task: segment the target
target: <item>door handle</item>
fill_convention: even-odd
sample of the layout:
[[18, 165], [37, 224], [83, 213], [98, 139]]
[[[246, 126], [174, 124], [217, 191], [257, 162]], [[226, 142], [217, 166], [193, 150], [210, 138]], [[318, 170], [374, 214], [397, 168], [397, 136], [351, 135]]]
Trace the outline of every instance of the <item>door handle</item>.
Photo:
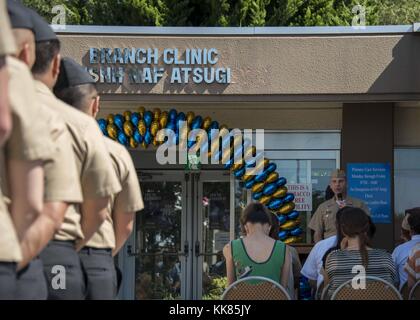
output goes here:
[[132, 245], [127, 245], [127, 254], [129, 257], [138, 256], [156, 256], [160, 255], [165, 256], [183, 256], [188, 257], [189, 253], [189, 244], [187, 240], [184, 244], [184, 250], [180, 252], [167, 252], [149, 253], [137, 251], [138, 250], [134, 251], [133, 252]]
[[197, 240], [195, 243], [195, 255], [197, 258], [201, 255], [200, 250], [200, 242]]

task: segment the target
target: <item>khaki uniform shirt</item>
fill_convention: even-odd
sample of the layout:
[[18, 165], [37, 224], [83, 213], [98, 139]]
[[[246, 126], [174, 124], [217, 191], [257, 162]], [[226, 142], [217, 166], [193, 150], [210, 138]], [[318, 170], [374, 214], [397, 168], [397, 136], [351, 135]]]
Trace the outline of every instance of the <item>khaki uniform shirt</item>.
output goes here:
[[113, 212], [135, 212], [143, 209], [144, 205], [137, 174], [131, 157], [127, 149], [120, 144], [110, 139], [105, 137], [105, 143], [111, 156], [113, 167], [121, 183], [122, 189], [119, 193], [112, 195], [110, 201], [108, 208], [108, 213], [106, 219], [100, 228], [88, 242], [86, 246], [97, 248], [115, 248], [115, 236], [112, 216]]
[[2, 0], [0, 2], [0, 56], [16, 53], [16, 48], [14, 38], [11, 30], [9, 18], [7, 12], [6, 5], [6, 1]]
[[44, 119], [45, 115], [40, 108], [40, 104], [36, 98], [34, 83], [31, 73], [26, 65], [13, 57], [7, 57], [7, 70], [9, 74], [9, 99], [12, 116], [13, 126], [11, 135], [4, 148], [0, 152], [0, 230], [0, 261], [21, 261], [21, 253], [19, 244], [16, 233], [6, 206], [7, 186], [7, 179], [5, 167], [6, 163], [5, 159], [11, 160], [15, 159], [25, 161], [48, 161], [52, 159], [54, 154], [57, 150], [54, 145], [52, 138], [50, 126]]
[[[35, 81], [36, 90], [41, 101], [48, 107], [56, 111], [64, 121], [70, 134], [71, 139], [71, 143], [75, 157], [78, 176], [81, 184], [83, 199], [92, 199], [100, 197], [107, 197], [120, 191], [121, 187], [116, 175], [112, 167], [111, 160], [103, 141], [103, 136], [96, 122], [92, 118], [78, 110], [68, 105], [55, 97], [49, 88], [39, 81]], [[81, 216], [81, 210], [79, 205], [72, 205], [68, 209], [65, 215], [64, 221], [60, 230], [54, 237], [54, 239], [63, 241], [83, 238], [80, 222]], [[68, 186], [68, 188], [73, 188], [73, 186]]]
[[[0, 262], [19, 262], [22, 258], [19, 242], [17, 236], [10, 214], [7, 209], [6, 203], [6, 199], [2, 193], [0, 188]], [[4, 154], [4, 150], [0, 148], [0, 166], [4, 167], [5, 163]], [[0, 179], [2, 178], [0, 175]]]
[[[324, 239], [334, 235], [336, 235], [336, 214], [340, 208], [334, 198], [333, 198], [320, 204], [313, 216], [308, 226], [309, 228], [322, 235]], [[346, 205], [363, 209], [367, 214], [370, 214], [369, 210], [365, 203], [358, 199], [350, 197], [346, 197]]]
[[12, 113], [13, 129], [10, 137], [7, 143], [6, 150], [7, 157], [10, 159], [15, 159], [31, 161], [40, 160], [46, 161], [52, 159], [52, 155], [57, 151], [57, 147], [55, 146], [51, 136], [51, 127], [56, 124], [48, 123], [42, 118], [46, 116], [42, 111], [37, 98], [33, 79], [29, 69], [24, 63], [10, 56], [6, 59], [9, 76], [9, 100]]

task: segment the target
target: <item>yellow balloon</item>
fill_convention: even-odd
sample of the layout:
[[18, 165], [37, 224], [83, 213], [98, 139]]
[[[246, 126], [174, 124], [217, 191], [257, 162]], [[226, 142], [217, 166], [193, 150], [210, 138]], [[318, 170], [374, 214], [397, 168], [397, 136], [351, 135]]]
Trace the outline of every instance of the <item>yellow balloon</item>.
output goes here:
[[144, 149], [147, 149], [148, 146], [143, 140], [142, 144], [141, 144]]
[[234, 163], [231, 168], [233, 172], [234, 171], [235, 171], [242, 168], [244, 165], [244, 161], [242, 160], [241, 159], [240, 163]]
[[117, 136], [117, 129], [115, 125], [114, 124], [110, 124], [106, 126], [108, 127], [107, 128], [108, 136], [115, 140]]
[[287, 221], [281, 225], [280, 224], [280, 229], [284, 230], [294, 228], [292, 227], [298, 226], [300, 222], [298, 218], [297, 220], [291, 220]]
[[287, 187], [283, 186], [281, 187], [280, 187], [274, 192], [272, 196], [275, 198], [281, 198], [285, 196], [286, 195], [288, 190]]
[[242, 178], [243, 181], [246, 182], [252, 179], [254, 176], [253, 174], [244, 174]]
[[130, 121], [131, 111], [125, 111], [123, 114], [124, 118], [126, 121]]
[[145, 107], [144, 106], [140, 106], [138, 109], [138, 112], [141, 116], [143, 118], [145, 111]]
[[123, 126], [124, 133], [129, 137], [132, 137], [133, 135], [133, 126], [131, 122], [130, 121], [126, 121]]
[[205, 117], [207, 118], [204, 118], [203, 123], [203, 129], [207, 131], [210, 126], [210, 125], [212, 121], [213, 120], [209, 117]]
[[266, 205], [269, 203], [272, 197], [270, 196], [262, 196], [259, 200], [260, 203]]
[[153, 108], [152, 114], [153, 112], [154, 119], [156, 122], [159, 118], [161, 113], [161, 110], [159, 108], [155, 108], [154, 110]]
[[302, 238], [298, 237], [292, 236], [294, 237], [289, 237], [283, 241], [285, 244], [289, 244], [299, 242], [302, 240], [300, 239]]
[[290, 202], [286, 204], [281, 207], [277, 212], [281, 214], [287, 214], [294, 210], [295, 206], [295, 203], [294, 202]]
[[152, 142], [153, 145], [155, 146], [159, 146], [161, 143], [158, 141], [156, 136], [155, 136]]
[[134, 139], [134, 138], [131, 137], [130, 140], [130, 147], [133, 148], [137, 148], [138, 144], [137, 143]]
[[145, 135], [147, 129], [144, 120], [140, 120], [138, 124], [138, 129], [140, 134], [143, 136]]
[[244, 158], [246, 161], [249, 157], [253, 156], [253, 155], [256, 151], [256, 147], [254, 146], [249, 147], [245, 152], [244, 154]]
[[195, 116], [194, 112], [190, 111], [188, 113], [187, 111], [186, 118], [188, 126], [190, 126]]
[[107, 120], [108, 124], [113, 124], [114, 122], [114, 116], [113, 114], [109, 114], [107, 117]]
[[253, 193], [257, 193], [263, 190], [265, 184], [264, 182], [260, 182], [255, 184], [252, 186], [252, 191]]
[[150, 131], [153, 137], [155, 137], [160, 128], [159, 127], [159, 123], [155, 121], [155, 122], [152, 123], [150, 129]]
[[271, 172], [268, 176], [266, 180], [268, 182], [266, 183], [271, 183], [276, 181], [277, 180], [279, 176], [277, 172]]
[[161, 128], [166, 128], [166, 126], [168, 122], [168, 117], [166, 114], [164, 117], [163, 112], [161, 116], [160, 115], [159, 123]]

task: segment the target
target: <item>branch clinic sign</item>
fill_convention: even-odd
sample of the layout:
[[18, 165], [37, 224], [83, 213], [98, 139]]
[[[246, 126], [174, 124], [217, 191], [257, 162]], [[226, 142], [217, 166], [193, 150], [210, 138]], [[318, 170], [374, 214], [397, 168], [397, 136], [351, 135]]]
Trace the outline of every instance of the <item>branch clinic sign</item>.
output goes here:
[[362, 200], [366, 203], [370, 210], [373, 222], [378, 223], [392, 223], [391, 208], [391, 178], [390, 163], [350, 163], [347, 165], [348, 185], [348, 194], [351, 196]]
[[89, 65], [87, 69], [97, 83], [108, 84], [122, 84], [125, 82], [129, 84], [157, 84], [161, 79], [165, 78], [171, 84], [186, 84], [190, 83], [199, 84], [231, 84], [231, 68], [217, 66], [220, 59], [220, 54], [216, 48], [189, 48], [185, 49], [173, 48], [165, 48], [161, 50], [157, 48], [89, 48]]

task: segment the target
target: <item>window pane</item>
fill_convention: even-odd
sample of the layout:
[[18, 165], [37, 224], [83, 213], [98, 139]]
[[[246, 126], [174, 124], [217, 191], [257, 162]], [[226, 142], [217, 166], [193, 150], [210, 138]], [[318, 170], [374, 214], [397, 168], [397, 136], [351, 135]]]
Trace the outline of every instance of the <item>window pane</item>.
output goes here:
[[420, 199], [418, 190], [420, 190], [420, 149], [395, 149], [394, 156], [394, 189], [395, 221], [395, 242], [399, 242], [400, 239], [401, 223], [406, 209], [420, 206]]

